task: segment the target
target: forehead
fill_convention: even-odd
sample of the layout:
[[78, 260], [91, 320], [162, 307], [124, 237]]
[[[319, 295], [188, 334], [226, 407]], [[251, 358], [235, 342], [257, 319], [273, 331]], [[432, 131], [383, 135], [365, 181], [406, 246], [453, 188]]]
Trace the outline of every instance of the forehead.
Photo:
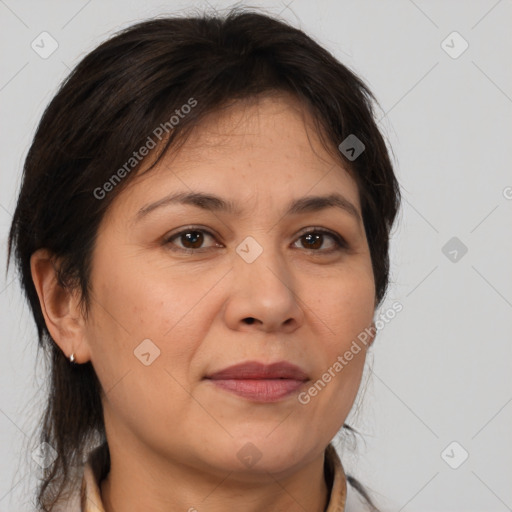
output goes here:
[[284, 158], [295, 156], [300, 153], [302, 157], [326, 161], [328, 165], [333, 165], [333, 157], [327, 153], [321, 141], [316, 124], [308, 106], [290, 94], [279, 92], [274, 92], [235, 101], [228, 105], [207, 115], [199, 124], [184, 144], [184, 149], [175, 153], [181, 165], [196, 162], [198, 156], [205, 157], [208, 152], [217, 157], [228, 151], [237, 150], [237, 156], [244, 158], [244, 151], [252, 150], [254, 154], [260, 147], [266, 155], [271, 148], [273, 157], [277, 154]]
[[343, 164], [341, 157], [335, 158], [324, 146], [318, 132], [318, 127], [308, 109], [296, 98], [287, 94], [274, 94], [237, 101], [206, 116], [192, 131], [182, 145], [175, 149], [171, 146], [159, 163], [147, 172], [143, 169], [122, 195], [128, 200], [134, 196], [135, 203], [155, 201], [170, 193], [200, 191], [231, 198], [242, 206], [252, 204], [256, 197], [267, 207], [282, 200], [288, 203], [301, 196], [325, 194], [338, 191], [346, 196], [359, 208], [357, 185]]

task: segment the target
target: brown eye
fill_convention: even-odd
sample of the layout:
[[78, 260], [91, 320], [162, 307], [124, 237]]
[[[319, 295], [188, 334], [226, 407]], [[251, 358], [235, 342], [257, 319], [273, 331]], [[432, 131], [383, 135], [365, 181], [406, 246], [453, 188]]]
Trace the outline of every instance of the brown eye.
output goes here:
[[[323, 230], [315, 229], [300, 236], [299, 240], [301, 244], [302, 248], [321, 253], [328, 253], [341, 250], [346, 249], [348, 246], [344, 239], [339, 235]], [[321, 250], [324, 244], [326, 238], [331, 240], [331, 248]]]
[[323, 241], [323, 235], [321, 234], [315, 233], [311, 234], [304, 235], [302, 238], [305, 243], [303, 244], [305, 248], [310, 249], [317, 249], [321, 248]]
[[202, 244], [204, 240], [204, 236], [202, 232], [198, 231], [191, 231], [180, 235], [180, 239], [182, 243], [185, 248], [190, 248], [194, 249], [199, 248]]
[[173, 235], [165, 240], [163, 245], [169, 245], [171, 250], [186, 252], [200, 252], [201, 249], [208, 249], [213, 246], [220, 247], [220, 244], [214, 244], [209, 247], [203, 247], [203, 245], [208, 238], [214, 240], [214, 236], [206, 230], [200, 229], [193, 229], [189, 228]]

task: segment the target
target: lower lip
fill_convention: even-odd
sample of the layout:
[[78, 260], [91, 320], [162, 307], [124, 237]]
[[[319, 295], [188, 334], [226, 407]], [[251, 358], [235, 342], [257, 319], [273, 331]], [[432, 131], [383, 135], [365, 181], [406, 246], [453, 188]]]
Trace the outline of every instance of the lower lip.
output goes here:
[[289, 379], [228, 379], [224, 380], [208, 379], [218, 387], [243, 397], [250, 400], [261, 402], [274, 402], [286, 397], [296, 392], [304, 383], [304, 381]]

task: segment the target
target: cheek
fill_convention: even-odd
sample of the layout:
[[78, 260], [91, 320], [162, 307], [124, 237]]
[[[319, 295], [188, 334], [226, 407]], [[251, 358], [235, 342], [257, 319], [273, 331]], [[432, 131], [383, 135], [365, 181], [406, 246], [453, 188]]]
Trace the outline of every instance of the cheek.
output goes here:
[[372, 268], [368, 265], [360, 265], [343, 269], [340, 274], [322, 282], [321, 293], [316, 294], [308, 302], [311, 306], [310, 318], [318, 327], [318, 335], [322, 348], [317, 372], [310, 387], [302, 397], [302, 403], [311, 408], [322, 417], [329, 418], [330, 426], [334, 434], [346, 417], [352, 406], [360, 385], [368, 346], [370, 329], [374, 313], [374, 305], [375, 289]]
[[[372, 269], [369, 265], [362, 265], [343, 269], [340, 274], [322, 281], [320, 286], [321, 292], [316, 293], [312, 301], [308, 301], [324, 323], [325, 331], [333, 349], [341, 350], [362, 332], [366, 328], [370, 326], [374, 315], [375, 299], [375, 288]], [[310, 288], [313, 283], [308, 284]]]
[[[173, 286], [140, 272], [130, 272], [128, 268], [119, 265], [105, 270], [102, 278], [98, 279], [87, 337], [92, 346], [91, 355], [92, 363], [104, 392], [104, 406], [108, 404], [106, 411], [120, 418], [133, 429], [140, 429], [140, 419], [169, 414], [173, 411], [181, 411], [190, 406], [190, 397], [186, 390], [190, 363], [204, 335], [203, 324], [198, 323], [194, 307], [200, 298], [197, 291], [173, 279]], [[162, 411], [162, 404], [173, 404]], [[173, 418], [165, 417], [164, 425]]]
[[131, 255], [120, 255], [115, 265], [101, 257], [94, 276], [95, 292], [100, 307], [96, 310], [103, 323], [102, 329], [106, 327], [120, 330], [122, 337], [129, 338], [134, 344], [139, 337], [161, 337], [172, 330], [193, 308], [198, 296], [201, 292], [192, 283], [190, 277], [147, 263]]
[[[182, 380], [186, 378], [185, 373], [208, 328], [207, 313], [204, 309], [209, 302], [202, 300], [209, 289], [214, 287], [219, 276], [204, 276], [199, 287], [195, 278], [183, 273], [172, 273], [172, 284], [164, 278], [170, 274], [154, 265], [130, 265], [136, 260], [118, 255], [118, 258], [102, 259], [98, 258], [95, 270], [91, 320], [88, 326], [87, 336], [91, 347], [92, 362], [104, 389], [108, 390], [128, 373], [146, 368], [138, 357], [149, 352], [144, 358], [154, 361], [141, 378], [146, 378], [145, 374], [154, 374], [154, 368], [165, 368]], [[148, 387], [155, 388], [153, 377]]]

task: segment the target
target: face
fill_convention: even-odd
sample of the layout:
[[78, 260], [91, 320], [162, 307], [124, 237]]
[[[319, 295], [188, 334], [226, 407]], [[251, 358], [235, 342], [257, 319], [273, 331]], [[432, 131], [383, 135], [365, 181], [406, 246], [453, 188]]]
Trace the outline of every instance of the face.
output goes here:
[[[340, 371], [330, 373], [332, 378], [311, 395], [308, 391], [350, 347], [357, 335], [372, 324], [375, 289], [369, 250], [363, 226], [357, 186], [346, 170], [325, 151], [314, 132], [313, 124], [294, 99], [283, 95], [234, 106], [206, 120], [178, 152], [170, 152], [151, 172], [137, 176], [112, 204], [99, 230], [91, 274], [92, 303], [84, 334], [93, 366], [101, 382], [107, 434], [121, 442], [204, 471], [237, 471], [240, 476], [262, 472], [283, 473], [318, 456], [340, 429], [355, 399], [364, 365], [365, 347]], [[204, 378], [229, 366], [253, 360], [266, 364], [285, 361], [300, 367], [309, 379], [285, 395], [243, 396]], [[342, 196], [336, 205], [302, 202], [290, 211], [290, 205], [311, 196], [325, 197], [334, 194]], [[164, 200], [172, 195], [193, 193], [221, 198], [183, 201]], [[262, 457], [254, 467], [243, 466], [241, 454]]]

